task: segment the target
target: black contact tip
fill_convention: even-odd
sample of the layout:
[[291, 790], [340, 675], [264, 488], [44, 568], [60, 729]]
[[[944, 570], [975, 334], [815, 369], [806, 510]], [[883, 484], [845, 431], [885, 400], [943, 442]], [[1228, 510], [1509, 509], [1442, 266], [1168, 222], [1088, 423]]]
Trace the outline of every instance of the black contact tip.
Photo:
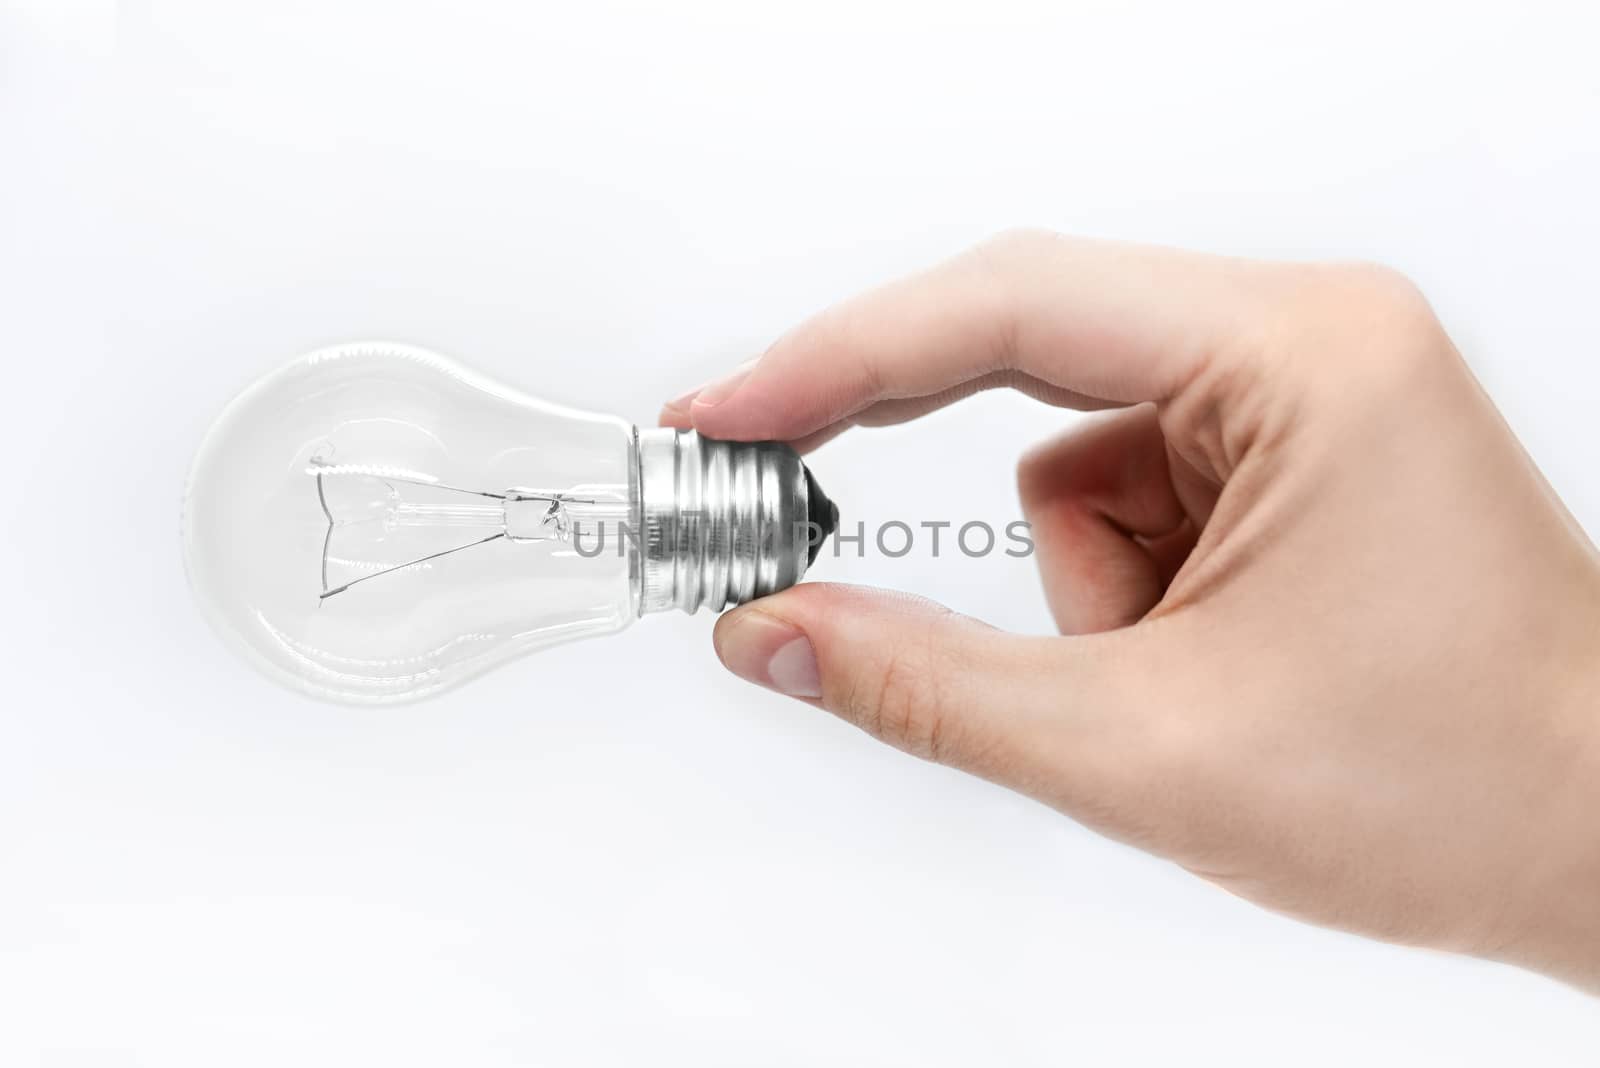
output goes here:
[[814, 563], [824, 542], [838, 528], [839, 512], [837, 505], [822, 491], [809, 467], [804, 467], [808, 494], [808, 510], [807, 517], [812, 535], [808, 550], [808, 567]]

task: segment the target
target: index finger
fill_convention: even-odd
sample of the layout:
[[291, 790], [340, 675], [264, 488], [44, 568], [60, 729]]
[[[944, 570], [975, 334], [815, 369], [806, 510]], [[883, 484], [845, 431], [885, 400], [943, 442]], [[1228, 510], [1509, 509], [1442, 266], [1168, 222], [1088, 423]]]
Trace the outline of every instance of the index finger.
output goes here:
[[1113, 407], [1167, 399], [1223, 350], [1242, 318], [1261, 306], [1260, 263], [1176, 250], [1025, 232], [1004, 235], [933, 268], [830, 308], [776, 342], [758, 361], [664, 410], [663, 421], [691, 426], [710, 437], [739, 440], [817, 441], [853, 421], [892, 422], [918, 416], [984, 387], [1015, 385], [1047, 401], [1077, 408]]

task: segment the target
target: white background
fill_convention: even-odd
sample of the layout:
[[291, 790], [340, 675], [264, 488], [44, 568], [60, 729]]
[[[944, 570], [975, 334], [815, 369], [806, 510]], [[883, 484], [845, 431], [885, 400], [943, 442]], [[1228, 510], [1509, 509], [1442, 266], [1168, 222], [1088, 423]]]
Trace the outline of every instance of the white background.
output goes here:
[[[707, 617], [653, 617], [620, 636], [526, 659], [442, 699], [380, 712], [319, 705], [273, 688], [232, 658], [204, 628], [182, 579], [177, 517], [185, 468], [208, 421], [235, 390], [290, 355], [337, 340], [378, 335], [436, 347], [547, 398], [652, 422], [661, 401], [746, 357], [812, 309], [1018, 223], [1256, 255], [1380, 258], [1418, 278], [1526, 444], [1588, 530], [1600, 530], [1595, 433], [1600, 86], [1586, 4], [1209, 3], [927, 4], [522, 4], [41, 0], [0, 14], [0, 360], [4, 360], [4, 705], [0, 717], [0, 1065], [499, 1065], [1594, 1064], [1600, 1052], [1600, 1005], [1547, 980], [1486, 964], [1375, 945], [1274, 918], [1015, 796], [884, 749], [827, 716], [739, 684], [714, 662]], [[1016, 517], [1011, 461], [1072, 415], [992, 394], [908, 428], [852, 434], [817, 453], [813, 466], [850, 519]], [[817, 576], [913, 589], [1009, 628], [1050, 629], [1029, 561], [822, 559]]]

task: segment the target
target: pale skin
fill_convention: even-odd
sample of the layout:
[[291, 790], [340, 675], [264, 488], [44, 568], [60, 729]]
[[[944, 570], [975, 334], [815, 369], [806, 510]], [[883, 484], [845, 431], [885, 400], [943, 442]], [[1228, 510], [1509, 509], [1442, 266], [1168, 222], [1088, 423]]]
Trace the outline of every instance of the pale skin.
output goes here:
[[1600, 557], [1524, 452], [1414, 286], [1382, 267], [1253, 262], [1028, 232], [1003, 235], [944, 264], [822, 312], [728, 377], [667, 404], [661, 422], [733, 440], [781, 439], [809, 449], [848, 427], [900, 423], [989, 387], [1010, 386], [1066, 408], [1107, 409], [1022, 458], [1017, 482], [1058, 637], [1014, 636], [920, 599], [862, 588], [812, 582], [725, 613], [715, 629], [717, 653], [734, 673], [837, 714], [890, 744], [1028, 794], [1095, 829], [1153, 852], [1263, 907], [1381, 939], [1515, 962], [1600, 993]]

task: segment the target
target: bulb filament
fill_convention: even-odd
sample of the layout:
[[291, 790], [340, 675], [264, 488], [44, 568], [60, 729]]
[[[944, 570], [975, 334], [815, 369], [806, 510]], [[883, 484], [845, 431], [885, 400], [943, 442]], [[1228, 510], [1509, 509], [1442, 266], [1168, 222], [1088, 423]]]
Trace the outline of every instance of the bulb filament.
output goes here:
[[[423, 478], [407, 477], [350, 468], [341, 470], [320, 460], [313, 460], [311, 472], [315, 477], [318, 501], [327, 522], [321, 557], [321, 589], [319, 603], [365, 582], [500, 540], [527, 542], [554, 539], [565, 542], [571, 538], [573, 526], [568, 504], [599, 504], [595, 498], [577, 497], [560, 492], [515, 488], [497, 492], [450, 486]], [[339, 585], [329, 586], [328, 570], [335, 531], [341, 526], [380, 521], [386, 529], [398, 527], [499, 527], [491, 534], [365, 574]], [[341, 522], [330, 505], [326, 479], [343, 475], [379, 482], [388, 490], [375, 514]], [[462, 503], [436, 504], [402, 500], [397, 484], [406, 484], [498, 502], [494, 505]]]

